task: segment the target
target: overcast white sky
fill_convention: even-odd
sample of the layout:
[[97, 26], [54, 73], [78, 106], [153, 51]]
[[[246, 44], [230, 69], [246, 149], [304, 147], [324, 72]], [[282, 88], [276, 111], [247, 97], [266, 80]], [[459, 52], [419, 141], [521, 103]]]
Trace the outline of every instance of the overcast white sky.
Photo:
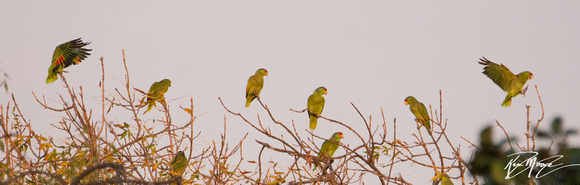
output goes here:
[[[217, 97], [221, 97], [229, 108], [256, 121], [256, 112], [265, 115], [255, 102], [250, 108], [244, 108], [244, 94], [247, 78], [262, 66], [269, 71], [261, 97], [281, 121], [289, 124], [293, 119], [302, 131], [308, 128], [308, 116], [287, 110], [305, 108], [307, 98], [317, 86], [328, 87], [324, 116], [344, 122], [362, 131], [363, 122], [348, 102], [352, 102], [367, 116], [372, 114], [375, 124], [380, 123], [380, 107], [384, 109], [389, 127], [397, 117], [399, 137], [408, 137], [415, 132], [413, 116], [403, 102], [405, 96], [412, 95], [427, 105], [438, 106], [439, 90], [443, 91], [444, 117], [448, 119], [448, 131], [465, 152], [468, 145], [460, 136], [476, 141], [481, 129], [498, 119], [511, 134], [522, 139], [526, 120], [525, 105], [531, 105], [531, 120], [539, 119], [540, 106], [533, 85], [538, 86], [545, 108], [544, 129], [555, 116], [563, 116], [565, 126], [578, 129], [580, 94], [577, 72], [580, 68], [580, 1], [541, 1], [532, 3], [528, 1], [380, 1], [173, 1], [154, 2], [132, 1], [4, 1], [0, 7], [0, 69], [10, 74], [9, 93], [0, 92], [0, 103], [6, 105], [12, 92], [25, 115], [38, 132], [58, 138], [57, 130], [47, 125], [56, 122], [61, 114], [45, 110], [33, 100], [32, 92], [56, 100], [64, 91], [61, 80], [49, 85], [44, 83], [55, 46], [78, 37], [90, 42], [91, 55], [80, 65], [70, 67], [66, 75], [72, 86], [82, 85], [88, 102], [100, 116], [98, 84], [101, 78], [100, 57], [104, 57], [108, 92], [112, 94], [115, 87], [120, 88], [124, 73], [121, 49], [125, 50], [133, 86], [146, 90], [154, 82], [169, 77], [173, 84], [165, 97], [170, 99], [193, 96], [196, 114], [208, 113], [197, 120], [195, 128], [203, 132], [205, 143], [218, 138], [222, 128], [224, 114], [228, 119], [228, 131], [233, 142], [247, 133], [258, 134], [221, 108]], [[509, 108], [500, 107], [506, 93], [481, 73], [483, 66], [476, 63], [481, 56], [507, 66], [515, 73], [528, 70], [534, 73], [527, 96], [517, 96]], [[354, 135], [328, 121], [320, 121], [316, 134], [326, 137], [337, 131], [345, 132], [345, 142], [355, 146]], [[171, 103], [174, 122], [180, 124], [187, 122], [187, 116], [178, 107], [188, 105], [189, 98], [175, 100]], [[423, 184], [432, 177], [420, 177], [408, 172], [400, 172], [417, 184]], [[110, 115], [109, 121], [130, 122], [120, 115]], [[251, 139], [245, 147], [259, 147]], [[497, 141], [503, 135], [496, 129]], [[154, 113], [145, 116], [150, 119], [156, 117]]]

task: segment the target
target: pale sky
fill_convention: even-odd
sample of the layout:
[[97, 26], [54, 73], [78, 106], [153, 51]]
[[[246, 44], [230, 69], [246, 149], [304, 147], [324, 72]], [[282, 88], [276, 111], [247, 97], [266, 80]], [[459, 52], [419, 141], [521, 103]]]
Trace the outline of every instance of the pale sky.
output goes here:
[[[250, 108], [244, 108], [244, 94], [247, 78], [262, 66], [269, 71], [261, 97], [279, 119], [289, 125], [293, 119], [303, 135], [308, 127], [308, 116], [287, 110], [305, 108], [308, 96], [320, 85], [328, 88], [323, 116], [344, 122], [362, 131], [363, 123], [349, 102], [354, 103], [366, 117], [372, 115], [374, 124], [381, 123], [380, 109], [383, 107], [391, 135], [393, 119], [397, 119], [398, 136], [407, 137], [416, 132], [412, 114], [403, 103], [404, 97], [412, 95], [427, 105], [439, 106], [439, 89], [443, 92], [443, 112], [448, 121], [448, 132], [465, 152], [472, 151], [460, 136], [476, 142], [481, 129], [497, 120], [515, 137], [523, 141], [526, 104], [531, 106], [531, 120], [540, 118], [540, 106], [534, 86], [538, 86], [544, 104], [545, 119], [541, 127], [548, 128], [550, 121], [557, 116], [562, 116], [565, 127], [578, 129], [580, 94], [577, 72], [580, 68], [580, 2], [576, 1], [479, 1], [450, 1], [446, 2], [422, 1], [174, 1], [153, 2], [132, 1], [4, 1], [0, 7], [0, 69], [10, 76], [8, 93], [0, 92], [0, 104], [5, 106], [13, 92], [21, 109], [38, 133], [58, 138], [58, 130], [50, 127], [62, 114], [45, 110], [33, 99], [32, 92], [53, 100], [66, 93], [60, 80], [48, 86], [45, 82], [53, 51], [57, 45], [81, 37], [85, 41], [90, 41], [91, 55], [79, 65], [69, 67], [66, 75], [70, 85], [83, 86], [87, 103], [95, 109], [93, 113], [100, 117], [100, 91], [98, 86], [101, 76], [100, 56], [105, 59], [107, 93], [113, 93], [115, 88], [121, 88], [124, 74], [121, 49], [125, 51], [133, 86], [145, 90], [154, 82], [166, 78], [173, 80], [165, 98], [174, 99], [171, 103], [174, 125], [187, 123], [187, 116], [178, 107], [188, 105], [189, 97], [193, 97], [196, 115], [206, 113], [196, 121], [195, 128], [204, 134], [203, 143], [219, 138], [225, 114], [228, 121], [228, 131], [231, 141], [239, 140], [246, 132], [252, 136], [259, 134], [221, 108], [217, 97], [221, 97], [229, 108], [255, 121], [257, 111], [264, 119], [266, 115], [255, 101]], [[477, 63], [481, 56], [505, 65], [515, 73], [528, 70], [534, 73], [527, 96], [517, 96], [508, 109], [500, 106], [506, 94], [482, 73], [483, 67]], [[339, 130], [345, 133], [345, 144], [358, 145], [353, 134], [335, 124], [322, 120], [314, 134], [326, 137]], [[414, 184], [423, 184], [431, 178], [399, 169]], [[116, 122], [131, 122], [122, 116], [111, 114], [106, 119]], [[247, 139], [245, 147], [259, 148], [253, 139]], [[255, 160], [256, 152], [246, 149], [248, 160]], [[495, 126], [496, 140], [504, 139], [503, 134]], [[150, 119], [160, 115], [154, 113], [144, 117]], [[193, 151], [201, 150], [204, 144], [199, 144]], [[276, 142], [263, 138], [267, 142]]]

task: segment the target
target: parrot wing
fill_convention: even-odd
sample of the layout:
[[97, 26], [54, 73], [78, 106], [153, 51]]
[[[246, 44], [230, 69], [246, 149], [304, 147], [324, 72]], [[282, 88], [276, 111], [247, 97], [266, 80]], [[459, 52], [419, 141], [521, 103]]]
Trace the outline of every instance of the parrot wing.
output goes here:
[[490, 61], [484, 57], [480, 60], [479, 64], [484, 65], [484, 69], [483, 74], [484, 74], [488, 77], [504, 91], [508, 91], [511, 87], [511, 83], [516, 77], [517, 76], [513, 73], [504, 65], [503, 64], [499, 65]]
[[248, 80], [246, 91], [246, 97], [247, 101], [246, 103], [246, 107], [249, 107], [250, 103], [259, 95], [263, 87], [264, 83], [263, 77], [258, 75], [259, 74], [254, 74], [256, 75], [251, 76]]
[[325, 141], [322, 145], [320, 150], [318, 154], [318, 158], [319, 157], [323, 158], [324, 156], [328, 156], [328, 150], [329, 152], [331, 142]]
[[318, 157], [324, 158], [325, 157], [332, 157], [335, 151], [338, 149], [340, 141], [342, 138], [343, 137], [342, 132], [337, 132], [332, 135], [330, 139], [325, 141], [322, 145], [320, 151], [318, 155]]
[[308, 98], [307, 105], [308, 114], [310, 119], [310, 129], [314, 130], [316, 128], [318, 115], [319, 116], [322, 112], [325, 104], [325, 100], [322, 94], [318, 94], [315, 92]]
[[429, 115], [425, 106], [423, 103], [419, 102], [419, 106], [418, 115], [417, 117], [422, 121], [423, 127], [424, 125], [430, 134], [431, 132], [431, 128]]
[[159, 99], [160, 95], [161, 95], [162, 85], [160, 82], [154, 82], [150, 87], [150, 88], [147, 95], [148, 96], [148, 100], [155, 100]]
[[323, 96], [318, 94], [312, 94], [308, 99], [307, 107], [309, 111], [317, 115], [321, 114], [324, 108], [325, 102], [325, 100]]

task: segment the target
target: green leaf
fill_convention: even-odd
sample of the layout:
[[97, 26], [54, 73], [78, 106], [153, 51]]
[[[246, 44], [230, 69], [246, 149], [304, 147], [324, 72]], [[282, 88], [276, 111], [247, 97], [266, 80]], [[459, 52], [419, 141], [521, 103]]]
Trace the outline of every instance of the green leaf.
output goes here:
[[151, 148], [155, 146], [155, 144], [151, 144], [147, 146], [145, 147], [147, 148]]
[[556, 118], [552, 121], [552, 126], [551, 124], [552, 130], [552, 132], [557, 134], [561, 133], [562, 118], [558, 117]]
[[121, 138], [125, 138], [127, 135], [129, 131], [127, 130], [123, 132], [121, 136]]
[[43, 141], [48, 141], [45, 137], [39, 136], [39, 139]]

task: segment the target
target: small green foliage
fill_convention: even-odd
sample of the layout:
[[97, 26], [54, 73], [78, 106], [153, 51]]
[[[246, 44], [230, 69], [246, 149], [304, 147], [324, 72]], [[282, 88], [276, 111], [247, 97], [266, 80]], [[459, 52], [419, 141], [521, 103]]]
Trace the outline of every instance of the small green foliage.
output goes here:
[[383, 155], [388, 156], [390, 150], [391, 152], [392, 148], [382, 145], [377, 145], [379, 146], [375, 146], [373, 150], [373, 158], [374, 158], [377, 163], [378, 161], [380, 156]]

